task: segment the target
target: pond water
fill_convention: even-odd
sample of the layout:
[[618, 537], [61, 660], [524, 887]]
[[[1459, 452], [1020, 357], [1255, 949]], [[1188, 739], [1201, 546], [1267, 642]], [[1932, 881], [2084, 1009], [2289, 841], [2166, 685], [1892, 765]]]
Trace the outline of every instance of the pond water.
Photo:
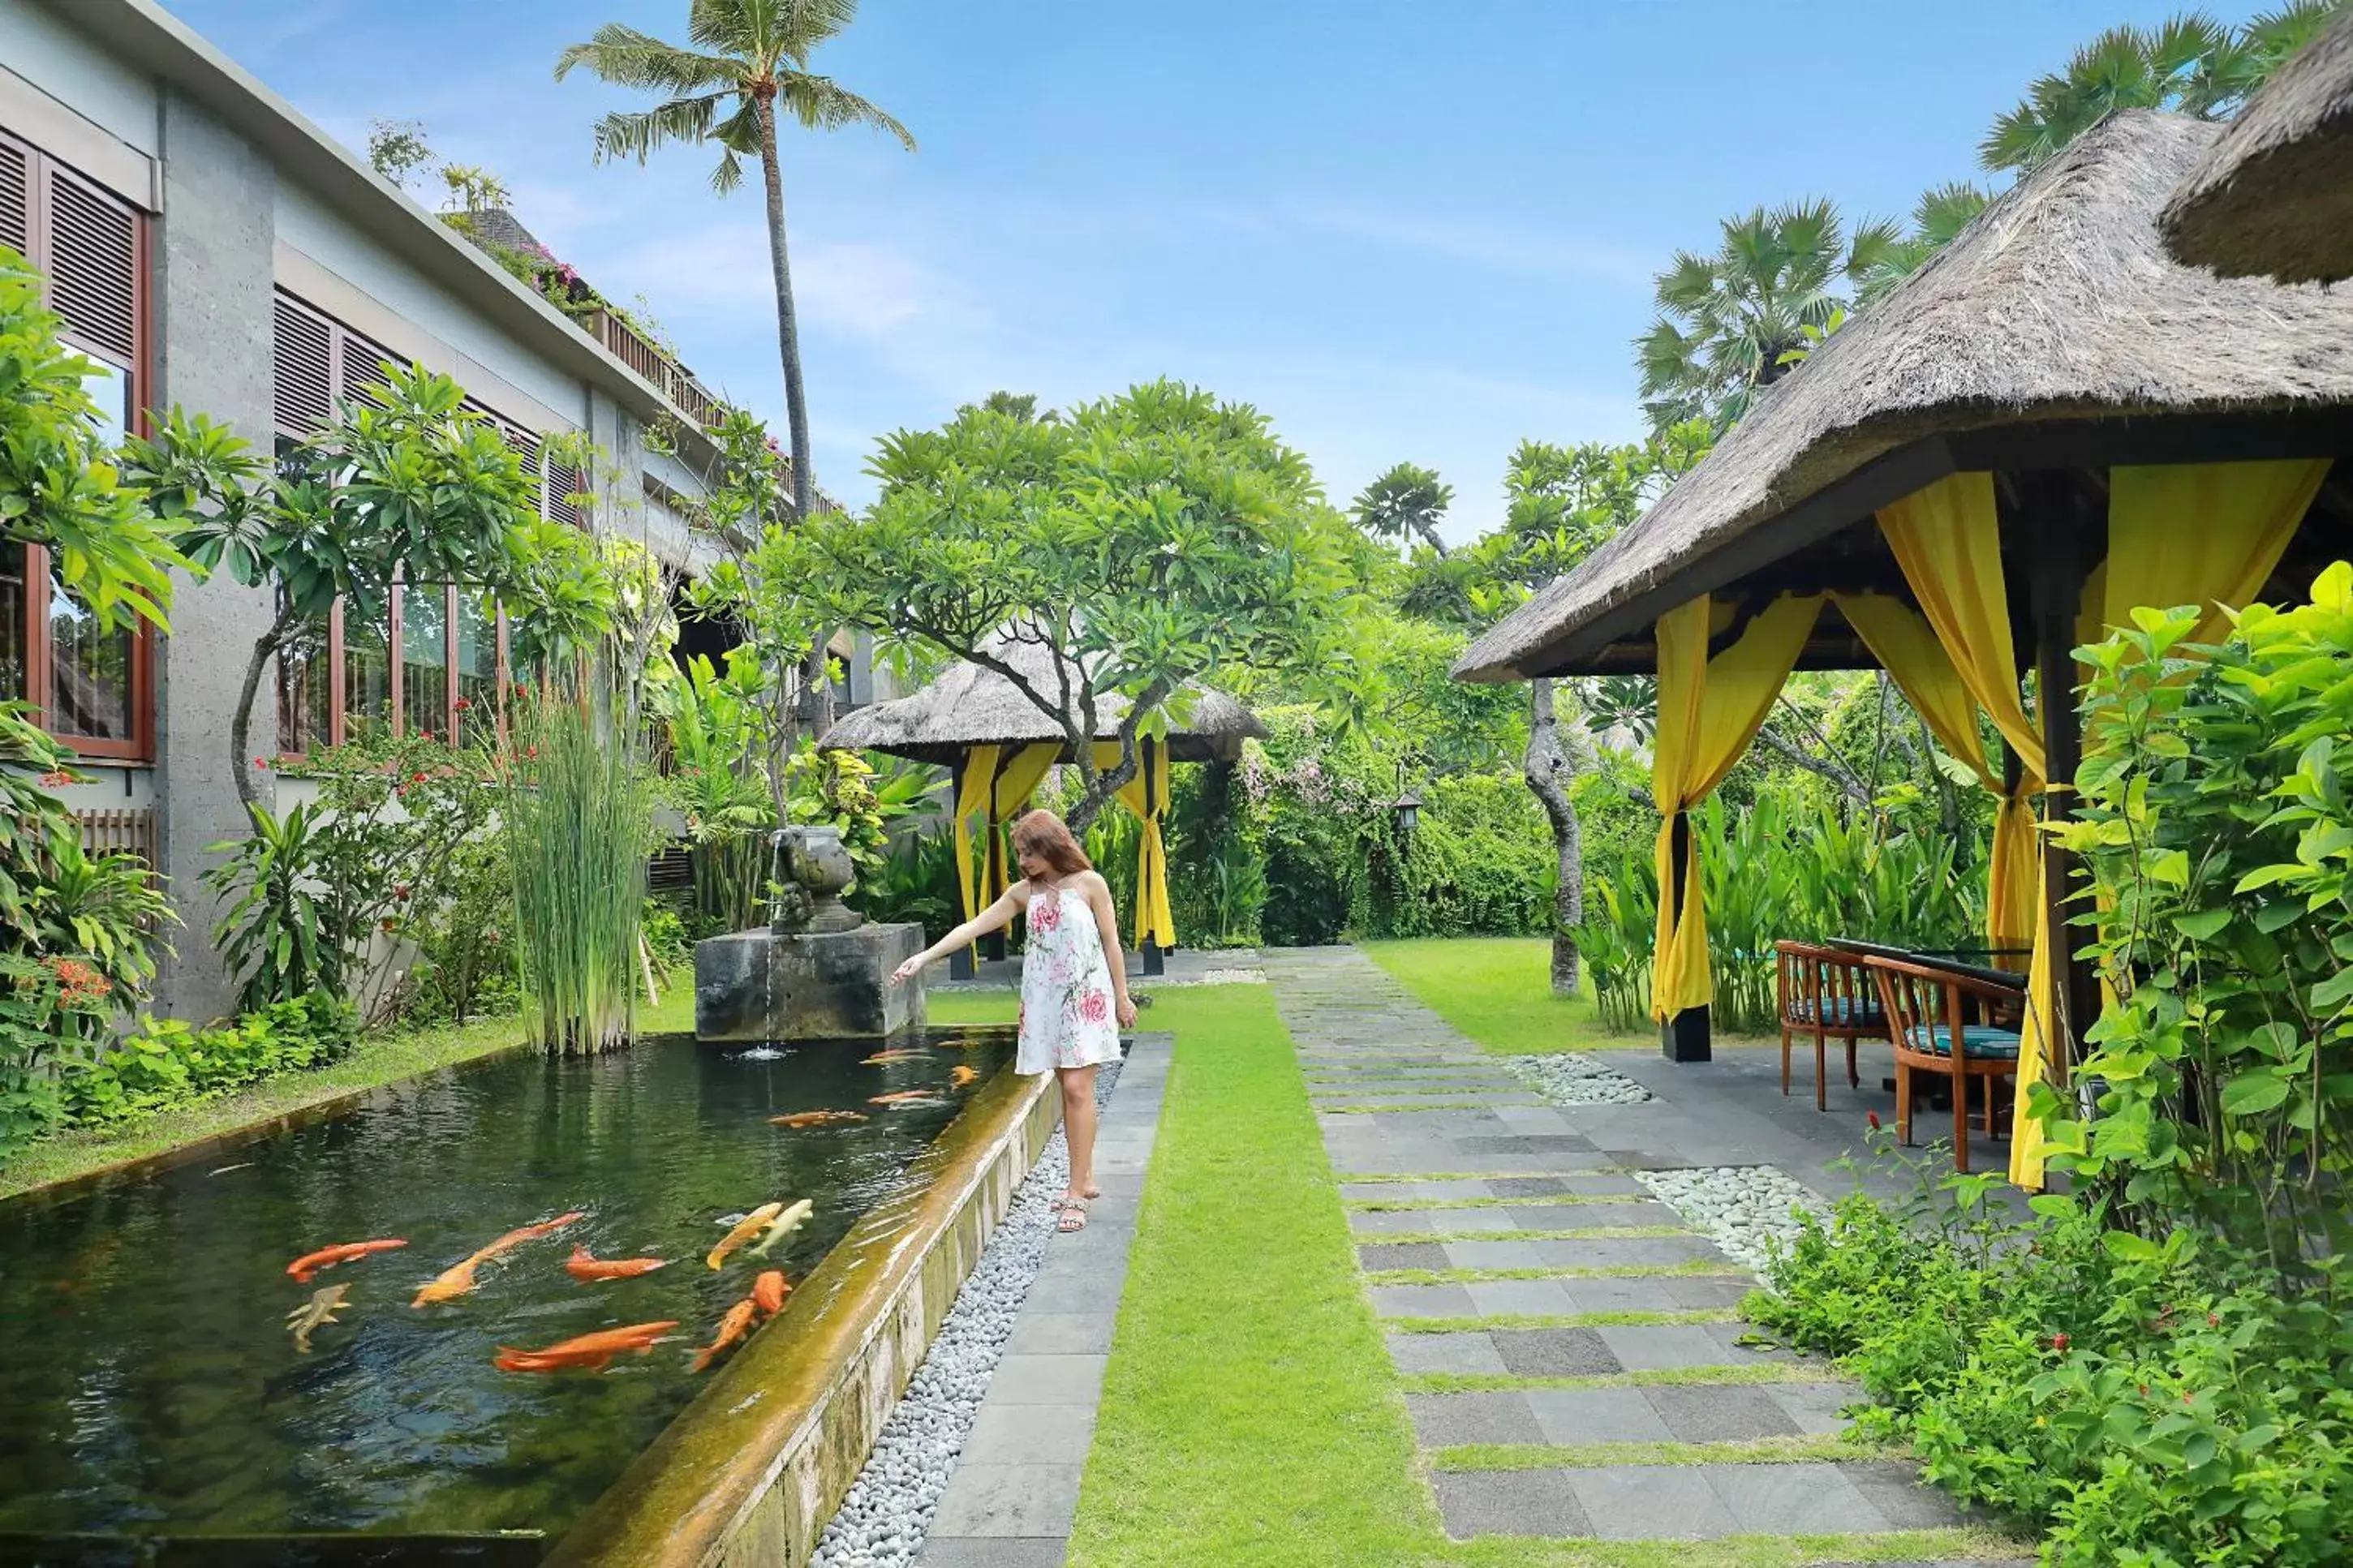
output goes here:
[[[890, 1041], [912, 1058], [867, 1066], [873, 1041], [744, 1048], [657, 1037], [606, 1058], [557, 1062], [522, 1053], [406, 1084], [367, 1107], [165, 1170], [0, 1205], [0, 1562], [89, 1563], [53, 1539], [65, 1533], [160, 1537], [541, 1532], [552, 1542], [702, 1386], [691, 1356], [764, 1268], [798, 1282], [869, 1209], [910, 1191], [909, 1165], [1011, 1055], [1008, 1031], [938, 1029]], [[674, 1339], [593, 1373], [503, 1373], [492, 1365], [500, 1346], [538, 1348], [602, 1329], [675, 1319]], [[807, 1197], [813, 1215], [763, 1261], [735, 1256], [715, 1273], [703, 1257], [749, 1209]], [[420, 1286], [505, 1233], [574, 1211], [586, 1217], [481, 1265], [473, 1292], [422, 1310], [410, 1305]], [[667, 1267], [632, 1279], [584, 1285], [563, 1267], [577, 1243], [601, 1259], [668, 1258]], [[335, 1244], [385, 1238], [408, 1244], [322, 1270], [306, 1286], [286, 1274], [293, 1258]], [[299, 1352], [286, 1318], [326, 1285], [348, 1286], [346, 1305]], [[855, 1110], [867, 1120], [788, 1129], [768, 1118], [811, 1110]], [[936, 1089], [934, 1104], [872, 1105], [871, 1096]], [[235, 1560], [271, 1561], [258, 1546]]]

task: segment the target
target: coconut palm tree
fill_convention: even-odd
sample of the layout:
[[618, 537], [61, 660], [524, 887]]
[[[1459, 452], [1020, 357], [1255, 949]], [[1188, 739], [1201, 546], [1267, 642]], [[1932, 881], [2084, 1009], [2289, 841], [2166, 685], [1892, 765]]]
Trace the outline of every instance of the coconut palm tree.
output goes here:
[[858, 0], [691, 0], [687, 28], [691, 47], [674, 46], [622, 24], [607, 24], [586, 42], [565, 48], [554, 68], [558, 80], [583, 66], [608, 83], [664, 95], [649, 110], [608, 113], [596, 126], [596, 160], [633, 157], [642, 163], [656, 150], [673, 142], [716, 143], [722, 153], [711, 183], [723, 196], [741, 185], [744, 158], [757, 158], [764, 178], [789, 435], [792, 499], [797, 516], [807, 516], [813, 501], [809, 428], [790, 274], [777, 130], [779, 106], [807, 129], [830, 131], [860, 124], [889, 132], [912, 152], [917, 143], [906, 127], [878, 106], [807, 68], [814, 49], [844, 30], [855, 16]]
[[1373, 480], [1352, 502], [1355, 521], [1368, 536], [1407, 546], [1418, 540], [1441, 558], [1449, 552], [1437, 530], [1455, 494], [1435, 471], [1409, 462], [1399, 462]]
[[1660, 314], [1637, 345], [1644, 405], [1655, 432], [1699, 416], [1727, 426], [1743, 414], [1755, 389], [1773, 382], [1788, 368], [1783, 355], [1808, 345], [1807, 326], [1821, 330], [1847, 301], [1837, 286], [1871, 271], [1900, 237], [1894, 224], [1866, 223], [1849, 240], [1832, 202], [1815, 198], [1723, 220], [1721, 246], [1713, 256], [1678, 251], [1670, 268], [1657, 277], [1654, 299]]

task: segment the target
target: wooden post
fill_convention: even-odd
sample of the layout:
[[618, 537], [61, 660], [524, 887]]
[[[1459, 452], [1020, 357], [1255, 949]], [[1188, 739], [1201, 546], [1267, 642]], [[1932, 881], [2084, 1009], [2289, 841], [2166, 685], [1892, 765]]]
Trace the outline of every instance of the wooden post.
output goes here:
[[[1662, 1051], [1666, 1059], [1679, 1063], [1704, 1062], [1712, 1059], [1712, 1021], [1710, 1009], [1704, 1005], [1683, 1010], [1661, 1025]], [[1683, 895], [1693, 849], [1688, 812], [1678, 811], [1672, 819], [1672, 888], [1661, 889], [1660, 898], [1669, 900], [1677, 921], [1683, 917]]]

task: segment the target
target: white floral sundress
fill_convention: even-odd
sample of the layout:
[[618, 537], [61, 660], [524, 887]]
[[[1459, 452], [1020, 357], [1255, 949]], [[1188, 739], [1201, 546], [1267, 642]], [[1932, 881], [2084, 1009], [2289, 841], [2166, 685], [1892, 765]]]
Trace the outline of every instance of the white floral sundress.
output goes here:
[[1015, 1068], [1019, 1074], [1041, 1074], [1056, 1068], [1079, 1068], [1121, 1059], [1113, 987], [1095, 917], [1084, 896], [1067, 885], [1037, 888], [1028, 903], [1020, 1026]]

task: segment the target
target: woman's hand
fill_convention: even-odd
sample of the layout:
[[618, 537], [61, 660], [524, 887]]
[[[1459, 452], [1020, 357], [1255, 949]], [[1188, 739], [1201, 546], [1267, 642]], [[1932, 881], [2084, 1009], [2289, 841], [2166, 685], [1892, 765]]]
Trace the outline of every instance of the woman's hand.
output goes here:
[[925, 960], [921, 954], [904, 962], [893, 971], [890, 978], [892, 984], [903, 984], [919, 973], [925, 965]]
[[1137, 1008], [1132, 998], [1123, 995], [1117, 999], [1115, 1012], [1119, 1026], [1124, 1028], [1133, 1027], [1137, 1019]]

